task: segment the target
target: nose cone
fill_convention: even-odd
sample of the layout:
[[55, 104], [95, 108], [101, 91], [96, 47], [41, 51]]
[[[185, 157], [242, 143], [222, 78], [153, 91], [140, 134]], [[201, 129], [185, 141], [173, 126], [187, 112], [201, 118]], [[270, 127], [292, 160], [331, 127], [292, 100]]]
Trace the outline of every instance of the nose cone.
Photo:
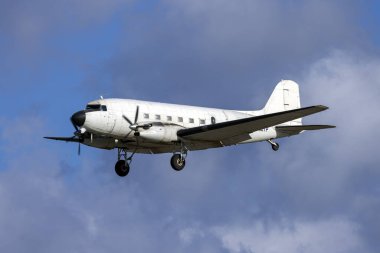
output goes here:
[[71, 120], [75, 125], [79, 127], [83, 126], [84, 123], [86, 118], [86, 115], [84, 111], [79, 111], [75, 113], [74, 113], [71, 118]]

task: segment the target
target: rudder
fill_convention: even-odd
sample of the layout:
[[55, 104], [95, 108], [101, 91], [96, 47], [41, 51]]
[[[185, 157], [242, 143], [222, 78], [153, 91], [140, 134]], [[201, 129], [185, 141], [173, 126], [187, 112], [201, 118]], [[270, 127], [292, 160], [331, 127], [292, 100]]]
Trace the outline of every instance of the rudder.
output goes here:
[[[290, 110], [297, 109], [301, 107], [300, 102], [299, 87], [297, 83], [291, 80], [281, 80], [276, 86], [265, 106], [263, 110], [265, 114], [273, 113]], [[286, 125], [301, 125], [302, 123], [301, 119], [297, 119], [287, 123]]]

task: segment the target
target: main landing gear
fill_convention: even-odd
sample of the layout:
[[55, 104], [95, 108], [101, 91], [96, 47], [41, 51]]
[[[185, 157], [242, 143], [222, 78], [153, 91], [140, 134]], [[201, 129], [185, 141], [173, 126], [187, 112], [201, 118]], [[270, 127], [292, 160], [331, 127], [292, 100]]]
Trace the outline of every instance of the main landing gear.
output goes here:
[[[123, 177], [127, 176], [130, 170], [130, 165], [132, 161], [132, 159], [136, 151], [136, 149], [129, 157], [126, 148], [118, 148], [118, 160], [115, 165], [115, 171], [118, 176]], [[188, 150], [182, 142], [181, 145], [181, 149], [179, 153], [174, 153], [172, 157], [171, 158], [170, 163], [173, 169], [177, 171], [181, 171], [185, 166], [186, 162], [185, 160], [187, 156], [187, 152]]]
[[271, 145], [271, 146], [274, 151], [278, 151], [280, 146], [279, 145], [278, 143], [271, 141], [273, 140], [268, 140], [268, 141]]
[[178, 153], [174, 153], [172, 157], [170, 162], [173, 169], [177, 171], [181, 171], [185, 166], [186, 162], [185, 160], [187, 156], [187, 148], [185, 147], [183, 143], [181, 143], [181, 150], [179, 154]]
[[181, 154], [174, 154], [172, 157], [170, 162], [173, 169], [177, 171], [181, 171], [185, 166], [186, 162], [185, 163], [185, 158], [183, 158]]
[[134, 151], [131, 155], [131, 156], [128, 157], [127, 153], [127, 149], [122, 148], [118, 148], [118, 160], [115, 165], [115, 171], [117, 175], [121, 177], [126, 177], [124, 176], [128, 175], [130, 169], [130, 165], [132, 161], [133, 156], [135, 153]]

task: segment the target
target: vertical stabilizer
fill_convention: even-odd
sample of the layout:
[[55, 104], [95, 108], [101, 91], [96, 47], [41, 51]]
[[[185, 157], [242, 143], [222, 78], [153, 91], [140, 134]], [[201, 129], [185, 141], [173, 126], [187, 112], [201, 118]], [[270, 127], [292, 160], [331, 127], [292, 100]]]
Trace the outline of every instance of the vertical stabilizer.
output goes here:
[[[289, 80], [281, 80], [276, 86], [265, 106], [263, 110], [265, 114], [273, 113], [283, 111], [297, 109], [301, 107], [300, 104], [299, 86], [296, 82]], [[302, 125], [301, 119], [296, 119], [285, 124], [288, 125]]]

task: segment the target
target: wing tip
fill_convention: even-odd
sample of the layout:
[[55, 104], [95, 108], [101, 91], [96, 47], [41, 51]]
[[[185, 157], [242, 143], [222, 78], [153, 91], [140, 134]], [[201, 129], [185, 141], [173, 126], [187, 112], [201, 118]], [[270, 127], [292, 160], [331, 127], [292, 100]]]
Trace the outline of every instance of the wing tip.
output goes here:
[[336, 128], [336, 126], [334, 125], [315, 125], [319, 127], [319, 129], [329, 129]]
[[320, 108], [322, 112], [323, 111], [329, 109], [329, 107], [324, 105], [316, 105], [315, 107], [319, 108], [319, 110]]

